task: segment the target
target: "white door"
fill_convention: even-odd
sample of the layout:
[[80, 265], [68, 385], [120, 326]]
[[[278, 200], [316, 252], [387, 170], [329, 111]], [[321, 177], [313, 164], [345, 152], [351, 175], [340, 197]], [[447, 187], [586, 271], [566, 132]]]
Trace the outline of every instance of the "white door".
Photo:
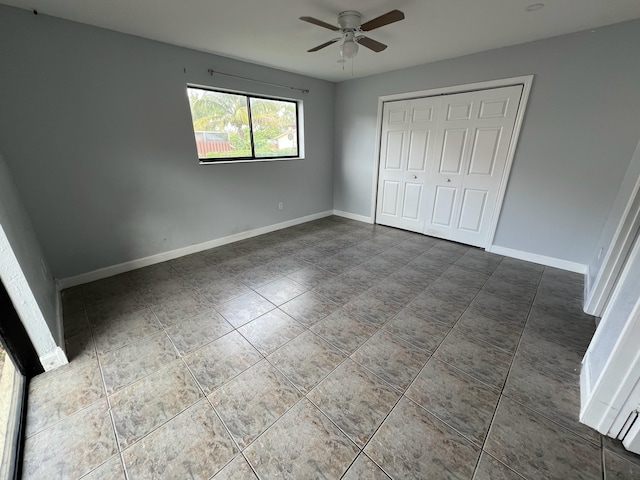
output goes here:
[[480, 247], [485, 247], [504, 171], [523, 86], [514, 86], [443, 96], [439, 111], [439, 123], [434, 145], [436, 153], [429, 163], [425, 214], [426, 218], [423, 230], [425, 234]]
[[381, 224], [422, 233], [425, 219], [425, 189], [428, 166], [427, 161], [434, 153], [434, 140], [437, 123], [437, 108], [440, 103], [440, 97], [433, 97], [413, 100], [384, 103], [380, 153], [379, 180], [376, 222]]

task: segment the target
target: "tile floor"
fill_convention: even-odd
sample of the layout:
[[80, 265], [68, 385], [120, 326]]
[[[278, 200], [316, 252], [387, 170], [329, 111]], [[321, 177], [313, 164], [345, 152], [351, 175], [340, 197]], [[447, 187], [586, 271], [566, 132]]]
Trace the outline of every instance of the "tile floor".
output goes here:
[[484, 251], [399, 230], [330, 217], [63, 291], [64, 319], [70, 365], [34, 378], [30, 385], [24, 479], [187, 479], [296, 479], [332, 478], [357, 479], [640, 479], [640, 460], [578, 422], [580, 360], [594, 331], [594, 319], [581, 313], [582, 276], [490, 254]]

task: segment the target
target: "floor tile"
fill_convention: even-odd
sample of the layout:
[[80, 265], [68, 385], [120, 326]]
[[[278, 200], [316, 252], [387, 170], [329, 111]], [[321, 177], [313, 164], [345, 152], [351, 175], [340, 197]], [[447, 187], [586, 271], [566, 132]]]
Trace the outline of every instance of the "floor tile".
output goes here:
[[383, 275], [375, 274], [365, 269], [362, 265], [358, 265], [347, 270], [339, 276], [339, 279], [358, 289], [369, 289], [378, 281], [383, 277]]
[[471, 248], [463, 255], [455, 261], [455, 264], [464, 268], [478, 271], [483, 273], [490, 274], [496, 269], [501, 262], [503, 258], [502, 256], [493, 254], [480, 249]]
[[131, 291], [129, 296], [125, 298], [120, 298], [96, 305], [87, 307], [88, 320], [93, 328], [107, 325], [113, 320], [123, 315], [131, 314], [143, 310], [147, 309], [147, 304], [137, 292]]
[[409, 388], [405, 395], [472, 441], [481, 446], [485, 438], [499, 398], [499, 393], [460, 371], [433, 358], [426, 365]]
[[367, 292], [382, 301], [389, 303], [394, 303], [403, 307], [408, 302], [415, 298], [422, 290], [420, 287], [408, 286], [400, 283], [389, 278], [378, 283]]
[[280, 306], [280, 309], [299, 322], [308, 327], [313, 325], [327, 316], [340, 307], [338, 304], [314, 292], [307, 292]]
[[214, 477], [214, 480], [258, 480], [250, 466], [242, 455], [238, 455]]
[[352, 353], [378, 330], [375, 327], [366, 322], [360, 317], [342, 308], [341, 308], [313, 326], [311, 330], [339, 349], [348, 354]]
[[544, 266], [511, 258], [504, 258], [500, 265], [496, 269], [493, 273], [494, 275], [504, 279], [513, 283], [517, 283], [533, 285], [537, 286], [544, 270]]
[[285, 277], [256, 289], [257, 293], [264, 297], [272, 303], [276, 305], [280, 305], [306, 292], [308, 288], [299, 284], [287, 277]]
[[405, 390], [429, 357], [421, 350], [412, 345], [405, 343], [388, 333], [380, 331], [372, 337], [351, 356], [353, 360], [362, 365], [399, 390]]
[[302, 395], [286, 378], [265, 360], [263, 360], [239, 375], [229, 382], [213, 392], [209, 398], [239, 446], [243, 449], [248, 445], [300, 399]]
[[400, 268], [401, 266], [396, 264], [393, 262], [377, 256], [361, 264], [360, 267], [376, 275], [387, 276]]
[[391, 480], [378, 466], [363, 453], [361, 453], [343, 477], [343, 480]]
[[[526, 478], [553, 478], [602, 479], [600, 455], [599, 449], [592, 444], [545, 418], [519, 405], [506, 397], [502, 397], [485, 446], [487, 452]], [[542, 444], [546, 448], [539, 448]]]
[[263, 358], [253, 346], [237, 332], [232, 332], [183, 357], [186, 363], [203, 390], [208, 394], [235, 376], [259, 361]]
[[238, 451], [235, 445], [209, 403], [203, 399], [123, 452], [124, 459], [129, 479], [134, 480], [141, 478], [191, 478], [208, 479], [220, 470]]
[[216, 306], [224, 304], [238, 297], [251, 292], [250, 288], [236, 280], [227, 278], [217, 282], [207, 284], [199, 290], [200, 295], [207, 301]]
[[343, 433], [323, 415], [307, 400], [303, 399], [251, 445], [245, 450], [246, 457], [261, 478], [289, 478], [294, 479], [313, 478], [340, 479], [358, 453], [357, 447], [346, 438]]
[[499, 278], [501, 277], [491, 276], [483, 286], [482, 290], [490, 293], [494, 295], [505, 299], [524, 304], [532, 304], [536, 293], [536, 287], [531, 285], [526, 285], [510, 282], [507, 280]]
[[503, 393], [510, 398], [553, 420], [577, 434], [597, 444], [600, 442], [600, 436], [598, 432], [579, 422], [578, 416], [580, 411], [580, 387], [578, 375], [571, 381], [558, 379], [551, 375], [539, 371], [524, 358], [517, 356], [511, 368]]
[[139, 291], [144, 300], [150, 304], [158, 304], [163, 303], [170, 298], [181, 293], [190, 288], [184, 280], [176, 276], [177, 277], [156, 282], [148, 283], [143, 286], [138, 286]]
[[328, 280], [335, 277], [335, 275], [314, 266], [306, 266], [286, 275], [290, 278], [295, 281], [295, 282], [308, 288], [314, 288]]
[[513, 355], [504, 351], [496, 349], [473, 338], [456, 331], [452, 331], [434, 353], [435, 357], [457, 368], [494, 388], [500, 389], [503, 385], [509, 369]]
[[403, 398], [394, 409], [366, 447], [364, 452], [394, 478], [409, 479], [471, 479], [480, 450], [445, 424], [406, 398]]
[[478, 271], [472, 270], [455, 265], [451, 265], [440, 275], [440, 280], [453, 282], [461, 288], [468, 289], [473, 289], [480, 290], [489, 278], [489, 275]]
[[238, 332], [242, 335], [262, 354], [266, 356], [274, 351], [303, 332], [306, 329], [299, 323], [282, 311], [276, 309], [265, 314], [239, 328]]
[[362, 449], [385, 417], [398, 400], [400, 394], [387, 384], [366, 369], [351, 361], [347, 360], [312, 390], [307, 397], [341, 429], [349, 438]]
[[421, 318], [411, 311], [405, 308], [397, 314], [383, 327], [385, 331], [390, 333], [404, 341], [411, 344], [429, 354], [433, 353], [448, 333], [451, 328], [428, 317]]
[[344, 305], [344, 309], [352, 313], [357, 315], [372, 325], [378, 327], [382, 326], [398, 312], [402, 308], [399, 304], [378, 298], [374, 293], [366, 292]]
[[177, 273], [168, 262], [164, 262], [144, 267], [128, 272], [128, 275], [134, 285], [139, 289], [143, 288], [146, 284], [162, 282], [168, 280], [178, 277]]
[[120, 455], [116, 455], [88, 474], [82, 477], [82, 480], [125, 480], [125, 475]]
[[615, 439], [605, 436], [601, 436], [603, 450], [608, 451], [633, 463], [638, 466], [640, 466], [640, 455], [631, 452], [626, 449], [620, 440]]
[[555, 377], [563, 381], [572, 382], [579, 376], [581, 367], [582, 355], [575, 352], [567, 348], [560, 341], [550, 340], [530, 329], [525, 328], [517, 353], [518, 357], [524, 359], [534, 368], [539, 371]]
[[314, 333], [307, 331], [268, 356], [268, 360], [277, 368], [298, 388], [304, 393], [308, 392], [340, 363], [346, 358], [341, 352]]
[[389, 280], [396, 282], [409, 287], [414, 287], [418, 290], [426, 288], [430, 284], [439, 276], [432, 273], [427, 273], [419, 269], [417, 269], [409, 265], [405, 265], [388, 276]]
[[314, 266], [318, 267], [331, 273], [335, 275], [339, 275], [347, 270], [353, 266], [354, 266], [354, 263], [349, 263], [344, 261], [344, 259], [337, 255], [333, 255], [331, 256], [325, 257], [315, 262], [314, 261]]
[[202, 393], [191, 375], [182, 360], [177, 360], [168, 366], [117, 392], [109, 398], [114, 423], [121, 450], [127, 448], [150, 432], [193, 404], [202, 397]]
[[528, 331], [534, 332], [546, 339], [563, 345], [579, 355], [584, 355], [591, 340], [595, 332], [595, 321], [591, 321], [577, 320], [565, 317], [558, 317], [539, 309], [534, 306], [531, 310], [527, 323], [527, 327]]
[[274, 260], [269, 263], [265, 266], [282, 275], [289, 275], [307, 266], [308, 265], [290, 256], [286, 256]]
[[64, 333], [65, 337], [71, 337], [82, 333], [86, 330], [90, 328], [88, 318], [86, 311], [83, 308], [81, 311], [77, 311], [69, 314], [64, 313], [63, 319]]
[[313, 291], [323, 296], [333, 302], [342, 305], [348, 302], [361, 294], [365, 290], [364, 287], [358, 287], [351, 285], [344, 280], [344, 279], [337, 278], [327, 281], [314, 288]]
[[158, 370], [171, 361], [179, 357], [169, 338], [164, 332], [160, 333], [147, 337], [140, 341], [109, 352], [101, 356], [100, 361], [107, 394], [109, 395], [121, 388], [132, 383], [145, 376]]
[[437, 297], [432, 294], [426, 292], [421, 294], [406, 305], [406, 310], [421, 318], [432, 318], [442, 323], [450, 326], [454, 324], [466, 309], [469, 304], [465, 303], [444, 300]]
[[125, 275], [118, 275], [86, 284], [81, 287], [85, 304], [88, 307], [109, 301], [127, 297], [134, 291], [133, 284], [129, 278]]
[[480, 458], [474, 478], [474, 480], [523, 480], [525, 479], [500, 462], [495, 459], [485, 452], [483, 452]]
[[416, 258], [419, 254], [415, 252], [409, 251], [402, 249], [397, 246], [393, 246], [388, 249], [381, 252], [378, 256], [397, 265], [404, 265]]
[[91, 331], [87, 329], [82, 331], [78, 334], [65, 339], [66, 352], [67, 358], [69, 362], [80, 363], [91, 362], [97, 358], [97, 354]]
[[197, 349], [225, 335], [234, 329], [219, 313], [212, 309], [210, 310], [170, 326], [166, 328], [166, 332], [169, 336], [180, 354], [184, 355]]
[[523, 328], [519, 326], [498, 321], [491, 318], [487, 317], [472, 309], [468, 309], [463, 314], [455, 325], [454, 330], [459, 331], [469, 337], [476, 338], [486, 343], [510, 353], [514, 353], [519, 343]]
[[424, 294], [438, 299], [442, 301], [458, 304], [468, 305], [473, 300], [480, 290], [480, 289], [472, 285], [461, 285], [458, 281], [446, 278], [442, 276], [433, 282], [424, 290]]
[[249, 292], [217, 307], [218, 312], [220, 312], [227, 321], [237, 328], [274, 309], [275, 305], [263, 297], [254, 292]]
[[421, 271], [429, 275], [439, 276], [451, 266], [450, 262], [446, 262], [428, 255], [426, 253], [421, 255], [410, 261], [410, 262], [406, 265]]
[[605, 474], [605, 480], [627, 480], [640, 478], [640, 465], [637, 464], [615, 454], [608, 450], [605, 450], [604, 454]]
[[197, 294], [193, 292], [185, 292], [167, 300], [167, 301], [160, 304], [153, 305], [152, 308], [158, 319], [165, 327], [174, 324], [203, 313], [211, 309], [212, 305]]
[[99, 367], [97, 362], [94, 358], [92, 361], [78, 364], [72, 363], [47, 373], [35, 377], [30, 381], [28, 398], [27, 413], [26, 436], [30, 436], [40, 431], [50, 425], [94, 403], [105, 396], [105, 392]]
[[517, 302], [509, 301], [489, 292], [479, 292], [469, 307], [489, 318], [513, 325], [520, 325], [524, 324], [529, 313], [530, 305]]
[[238, 280], [247, 286], [253, 289], [256, 289], [281, 278], [282, 278], [283, 274], [274, 268], [267, 266], [260, 266], [249, 269], [237, 276]]
[[211, 283], [214, 283], [222, 281], [228, 276], [219, 270], [216, 266], [207, 264], [208, 265], [198, 265], [200, 266], [189, 271], [182, 271], [183, 277], [189, 286], [193, 287], [196, 290], [205, 287]]
[[78, 478], [96, 468], [107, 460], [117, 452], [116, 442], [107, 406], [106, 400], [102, 400], [85, 409], [79, 411], [67, 417], [58, 423], [26, 439], [25, 445], [22, 478], [39, 480], [47, 478]]
[[112, 320], [108, 325], [102, 325], [93, 330], [94, 339], [96, 347], [99, 353], [110, 351], [131, 343], [158, 332], [162, 330], [162, 326], [149, 308], [140, 311], [120, 316], [116, 319]]

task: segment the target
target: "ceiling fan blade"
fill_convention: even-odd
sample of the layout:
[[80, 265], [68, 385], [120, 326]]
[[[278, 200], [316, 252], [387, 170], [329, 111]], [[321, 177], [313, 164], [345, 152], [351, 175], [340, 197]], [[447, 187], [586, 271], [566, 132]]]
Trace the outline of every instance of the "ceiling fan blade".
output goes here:
[[377, 41], [365, 36], [357, 37], [357, 42], [367, 48], [377, 53], [382, 51], [386, 49], [387, 45]]
[[339, 39], [340, 38], [336, 38], [322, 44], [311, 49], [307, 50], [307, 52], [315, 52], [324, 48], [332, 44], [337, 42]]
[[300, 19], [301, 20], [315, 25], [329, 29], [333, 31], [338, 31], [339, 29], [338, 27], [312, 17], [305, 16], [303, 17], [299, 17]]
[[393, 23], [397, 22], [404, 19], [405, 17], [404, 13], [398, 10], [392, 10], [392, 11], [371, 20], [361, 25], [361, 31], [370, 31], [377, 28]]

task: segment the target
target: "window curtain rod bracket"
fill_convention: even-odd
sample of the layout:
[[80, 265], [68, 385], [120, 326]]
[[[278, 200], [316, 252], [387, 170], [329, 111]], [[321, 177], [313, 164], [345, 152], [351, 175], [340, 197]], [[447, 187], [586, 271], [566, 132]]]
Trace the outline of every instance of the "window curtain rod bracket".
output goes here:
[[260, 83], [268, 85], [300, 91], [304, 94], [310, 93], [310, 90], [281, 84], [263, 81], [237, 75], [216, 71], [212, 69], [208, 69], [208, 73], [212, 76], [216, 74], [236, 78], [249, 81]]

